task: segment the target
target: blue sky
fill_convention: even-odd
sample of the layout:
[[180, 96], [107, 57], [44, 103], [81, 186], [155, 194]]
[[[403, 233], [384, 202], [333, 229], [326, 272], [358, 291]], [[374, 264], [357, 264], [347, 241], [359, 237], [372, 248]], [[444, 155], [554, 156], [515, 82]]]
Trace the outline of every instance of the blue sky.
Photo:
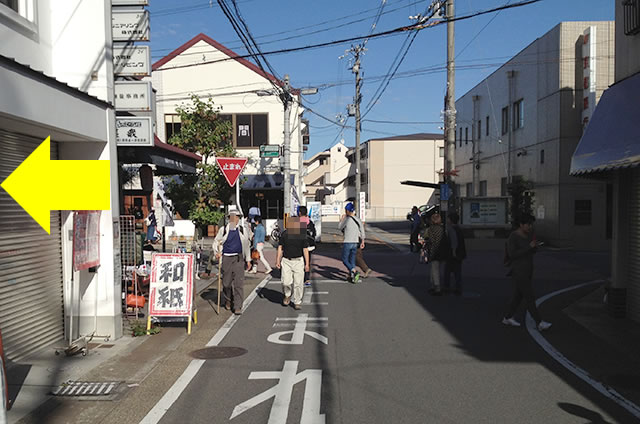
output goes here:
[[[461, 96], [512, 56], [562, 21], [614, 20], [614, 2], [610, 0], [544, 0], [535, 4], [476, 17], [456, 23], [456, 99]], [[361, 141], [379, 137], [420, 132], [440, 132], [446, 80], [446, 25], [440, 25], [419, 33], [393, 79], [380, 98], [363, 119]], [[237, 0], [237, 4], [251, 32], [264, 52], [301, 46], [368, 34], [383, 0]], [[343, 44], [325, 48], [266, 56], [280, 78], [288, 72], [294, 87], [317, 86], [320, 93], [303, 99], [313, 110], [334, 121], [339, 113], [346, 115], [346, 105], [353, 102], [355, 86], [348, 59], [339, 59], [351, 45]], [[157, 60], [201, 32], [206, 34], [240, 54], [247, 53], [215, 0], [150, 0], [152, 61]], [[362, 63], [364, 78], [362, 107], [363, 113], [381, 83], [376, 77], [386, 75], [408, 35], [400, 35], [370, 39]], [[328, 148], [343, 137], [347, 145], [355, 145], [354, 128], [341, 128], [307, 111], [311, 127], [311, 143], [306, 157]], [[379, 32], [410, 24], [409, 16], [424, 13], [431, 1], [405, 0], [387, 0], [375, 32]], [[519, 1], [515, 0], [456, 0], [456, 15], [461, 16]], [[355, 121], [351, 117], [346, 123], [352, 127]], [[402, 122], [391, 124], [370, 121]]]

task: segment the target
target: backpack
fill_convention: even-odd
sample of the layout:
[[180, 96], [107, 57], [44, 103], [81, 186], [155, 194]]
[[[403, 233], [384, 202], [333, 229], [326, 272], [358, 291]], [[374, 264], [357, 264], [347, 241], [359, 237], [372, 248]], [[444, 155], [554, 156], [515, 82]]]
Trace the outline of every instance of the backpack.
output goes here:
[[311, 220], [307, 223], [306, 232], [306, 238], [307, 236], [309, 246], [315, 246], [316, 242], [316, 229], [314, 224]]

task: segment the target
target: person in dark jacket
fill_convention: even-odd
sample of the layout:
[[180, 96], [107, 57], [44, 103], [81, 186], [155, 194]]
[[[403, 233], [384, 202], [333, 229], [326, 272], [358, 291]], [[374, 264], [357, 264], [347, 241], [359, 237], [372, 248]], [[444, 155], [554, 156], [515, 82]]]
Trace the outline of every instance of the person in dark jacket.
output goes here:
[[451, 273], [454, 273], [455, 283], [455, 289], [452, 291], [457, 295], [462, 295], [462, 277], [461, 273], [463, 260], [466, 258], [466, 249], [464, 237], [461, 229], [458, 225], [459, 221], [459, 216], [456, 212], [448, 214], [447, 222], [447, 235], [451, 250], [449, 257], [446, 261], [445, 267], [444, 286], [447, 291], [450, 287], [450, 281]]
[[421, 226], [421, 217], [417, 206], [413, 206], [409, 218], [411, 222], [410, 231], [411, 231], [410, 236], [410, 251], [415, 252], [419, 251], [418, 237], [420, 232]]
[[427, 249], [427, 254], [428, 260], [431, 265], [431, 285], [429, 292], [434, 295], [441, 295], [442, 293], [440, 277], [442, 264], [446, 261], [449, 255], [449, 243], [444, 229], [442, 225], [442, 220], [440, 214], [435, 213], [430, 217], [431, 224], [427, 229], [425, 233], [425, 242]]
[[525, 215], [518, 219], [518, 229], [512, 232], [507, 241], [507, 248], [508, 258], [511, 268], [511, 274], [514, 285], [514, 293], [509, 308], [502, 321], [502, 324], [519, 327], [521, 324], [513, 318], [522, 300], [526, 303], [527, 309], [536, 323], [539, 331], [543, 331], [551, 327], [551, 323], [542, 320], [536, 305], [532, 284], [533, 268], [533, 257], [537, 250], [538, 245], [533, 232], [533, 225], [535, 218], [530, 215]]

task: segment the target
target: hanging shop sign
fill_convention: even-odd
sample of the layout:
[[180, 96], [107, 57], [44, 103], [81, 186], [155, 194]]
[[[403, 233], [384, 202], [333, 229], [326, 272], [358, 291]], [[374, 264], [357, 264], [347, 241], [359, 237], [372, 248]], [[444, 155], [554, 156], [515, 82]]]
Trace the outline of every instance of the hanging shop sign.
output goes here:
[[113, 41], [149, 41], [149, 13], [147, 10], [137, 9], [132, 10], [126, 9], [117, 9], [112, 11], [112, 31]]
[[117, 146], [146, 146], [144, 147], [154, 146], [154, 141], [152, 131], [152, 126], [151, 117], [116, 117], [116, 142]]
[[128, 45], [114, 46], [113, 49], [113, 54], [114, 74], [117, 76], [150, 76], [151, 72], [150, 62], [151, 64], [150, 47], [148, 46], [141, 46], [126, 44]]
[[117, 111], [150, 111], [152, 103], [151, 100], [152, 87], [150, 81], [117, 81], [114, 83], [115, 93], [115, 107]]
[[100, 219], [101, 211], [75, 211], [73, 221], [73, 265], [75, 270], [85, 270], [100, 265], [100, 251], [99, 247], [100, 241]]

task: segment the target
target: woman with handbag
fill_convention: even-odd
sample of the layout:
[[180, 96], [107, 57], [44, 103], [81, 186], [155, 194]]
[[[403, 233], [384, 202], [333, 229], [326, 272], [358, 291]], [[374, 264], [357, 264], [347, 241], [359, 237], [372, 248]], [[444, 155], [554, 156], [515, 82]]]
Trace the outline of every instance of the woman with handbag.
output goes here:
[[268, 262], [265, 258], [263, 252], [266, 235], [266, 230], [262, 222], [262, 218], [259, 216], [255, 216], [254, 218], [256, 226], [254, 236], [254, 249], [252, 252], [251, 257], [253, 261], [253, 265], [252, 269], [249, 273], [253, 274], [257, 273], [257, 260], [259, 259], [265, 267], [266, 269], [265, 273], [268, 274], [272, 272], [272, 268], [270, 266]]
[[426, 254], [431, 267], [430, 271], [431, 279], [431, 286], [428, 292], [435, 296], [442, 295], [441, 283], [440, 279], [441, 275], [441, 267], [449, 257], [449, 246], [440, 214], [436, 213], [431, 216], [431, 224], [427, 229], [425, 233]]

